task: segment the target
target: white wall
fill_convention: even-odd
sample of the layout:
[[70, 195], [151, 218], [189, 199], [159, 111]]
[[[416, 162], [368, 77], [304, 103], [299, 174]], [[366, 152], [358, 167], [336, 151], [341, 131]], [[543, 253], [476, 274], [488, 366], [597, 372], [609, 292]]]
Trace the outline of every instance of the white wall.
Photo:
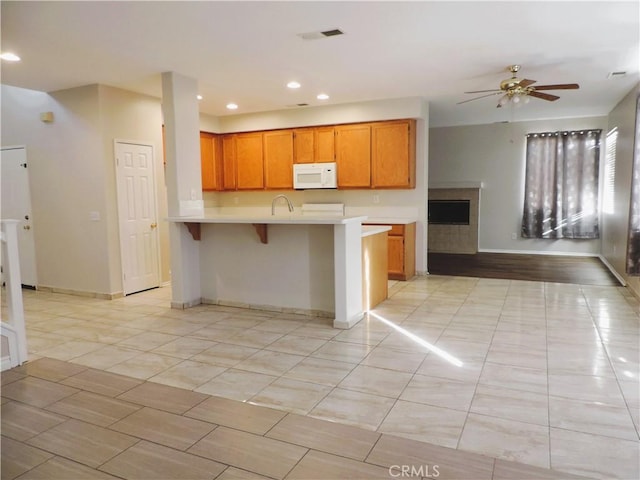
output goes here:
[[640, 90], [640, 83], [626, 95], [623, 99], [612, 111], [609, 116], [609, 129], [618, 128], [616, 155], [614, 190], [614, 203], [613, 212], [603, 214], [602, 255], [613, 268], [627, 283], [630, 289], [634, 291], [636, 295], [640, 297], [640, 277], [633, 277], [626, 274], [625, 269], [627, 243], [629, 228], [629, 222], [631, 185], [636, 119], [636, 103]]
[[[106, 222], [90, 222], [89, 211], [105, 212], [106, 203], [103, 185], [104, 169], [100, 147], [98, 96], [98, 86], [92, 85], [50, 95], [13, 87], [2, 86], [2, 145], [23, 144], [27, 146], [37, 264], [38, 284], [45, 286], [88, 292], [110, 293]], [[40, 112], [52, 111], [55, 119], [53, 123], [45, 124], [39, 120]]]
[[[162, 176], [161, 120], [159, 100], [108, 87], [93, 85], [55, 92], [50, 94], [1, 85], [2, 145], [27, 145], [33, 212], [33, 221], [39, 285], [79, 293], [112, 295], [122, 293], [113, 147], [114, 138], [143, 141], [155, 146], [158, 171]], [[53, 111], [54, 123], [46, 124], [40, 121], [40, 112]], [[89, 212], [99, 212], [100, 220], [91, 222]], [[160, 191], [164, 190], [163, 177], [159, 176]], [[168, 281], [168, 269], [163, 275]]]
[[99, 89], [102, 144], [105, 173], [106, 216], [109, 250], [111, 291], [121, 291], [122, 287], [117, 204], [116, 173], [114, 162], [114, 139], [151, 144], [153, 149], [157, 190], [156, 195], [160, 244], [161, 282], [168, 282], [170, 278], [169, 241], [169, 224], [162, 220], [167, 217], [167, 203], [163, 161], [162, 128], [162, 113], [159, 99], [116, 88], [100, 85]]
[[[607, 130], [607, 117], [590, 117], [467, 126], [431, 128], [429, 138], [429, 185], [434, 186], [441, 184], [463, 182], [482, 182], [483, 186], [480, 193], [479, 251], [519, 252], [555, 254], [596, 255], [600, 253], [600, 240], [569, 240], [525, 239], [520, 237], [524, 192], [526, 133], [565, 130], [592, 129], [603, 129], [603, 140]], [[604, 147], [600, 156], [604, 159]], [[515, 232], [516, 239], [511, 238]]]
[[[336, 124], [409, 118], [417, 118], [416, 161], [416, 188], [408, 190], [371, 190], [289, 191], [285, 192], [295, 206], [299, 206], [303, 203], [344, 203], [348, 214], [360, 214], [376, 217], [414, 218], [418, 220], [416, 231], [416, 268], [419, 273], [426, 273], [426, 190], [428, 171], [428, 104], [421, 98], [403, 98], [405, 99], [387, 100], [319, 107], [294, 109], [272, 112], [222, 117], [218, 118], [220, 130], [207, 130], [222, 133]], [[269, 205], [277, 192], [204, 192], [205, 207], [251, 207]], [[215, 126], [214, 119], [201, 116], [201, 126], [203, 130]], [[374, 203], [374, 194], [379, 197], [379, 203]]]

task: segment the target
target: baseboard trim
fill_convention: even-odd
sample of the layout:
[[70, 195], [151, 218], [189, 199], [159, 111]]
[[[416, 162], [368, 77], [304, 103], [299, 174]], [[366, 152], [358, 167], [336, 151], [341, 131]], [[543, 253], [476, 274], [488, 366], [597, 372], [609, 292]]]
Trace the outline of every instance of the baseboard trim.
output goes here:
[[101, 299], [110, 300], [118, 299], [124, 297], [123, 292], [107, 293], [94, 292], [62, 288], [46, 286], [42, 285], [38, 285], [36, 288], [37, 291], [65, 294], [84, 297]]
[[494, 253], [517, 254], [542, 255], [564, 256], [585, 257], [599, 257], [599, 254], [591, 253], [568, 252], [546, 251], [519, 250], [495, 249], [479, 249], [478, 252], [481, 253]]
[[216, 305], [229, 307], [240, 308], [269, 312], [299, 315], [314, 317], [329, 318], [334, 318], [336, 313], [322, 310], [274, 306], [270, 305], [252, 304], [228, 300], [215, 300], [204, 298], [202, 298], [202, 304], [211, 305]]
[[621, 285], [626, 287], [627, 286], [627, 282], [608, 261], [601, 253], [600, 255], [598, 255], [599, 258], [602, 262], [616, 278], [620, 283]]

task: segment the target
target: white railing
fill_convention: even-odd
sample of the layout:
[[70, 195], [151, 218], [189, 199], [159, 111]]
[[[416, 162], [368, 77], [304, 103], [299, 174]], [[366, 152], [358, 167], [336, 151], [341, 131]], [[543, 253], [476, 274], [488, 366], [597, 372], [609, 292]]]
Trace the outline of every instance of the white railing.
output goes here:
[[4, 294], [6, 295], [6, 317], [0, 323], [0, 335], [6, 338], [6, 345], [3, 340], [1, 371], [23, 364], [28, 358], [27, 344], [21, 284], [17, 234], [18, 220], [1, 220], [0, 238], [2, 246], [1, 253], [1, 261], [5, 286]]

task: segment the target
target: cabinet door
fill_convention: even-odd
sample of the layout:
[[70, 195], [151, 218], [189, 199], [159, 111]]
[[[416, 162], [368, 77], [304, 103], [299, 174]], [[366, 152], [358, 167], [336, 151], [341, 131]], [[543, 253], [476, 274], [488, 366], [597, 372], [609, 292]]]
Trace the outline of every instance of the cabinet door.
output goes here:
[[318, 127], [314, 129], [314, 157], [316, 162], [335, 162], [335, 127]]
[[247, 189], [264, 189], [263, 142], [262, 133], [256, 133], [236, 134], [235, 139], [236, 163], [236, 178], [238, 190]]
[[335, 127], [336, 133], [336, 155], [338, 188], [369, 187], [371, 184], [371, 128], [369, 124], [356, 124], [352, 125], [344, 125]]
[[200, 132], [201, 171], [202, 183], [202, 189], [205, 191], [214, 191], [220, 189], [220, 170], [219, 139], [217, 135], [205, 132]]
[[265, 185], [267, 189], [293, 189], [293, 130], [281, 130], [279, 131], [265, 132], [263, 135], [264, 151]]
[[404, 236], [388, 235], [388, 268], [390, 279], [393, 276], [400, 278], [404, 276]]
[[335, 162], [335, 129], [332, 127], [319, 127], [294, 129], [294, 163]]
[[404, 120], [402, 121], [372, 123], [372, 149], [371, 153], [372, 163], [372, 188], [415, 188], [415, 120]]
[[294, 129], [294, 163], [312, 163], [315, 161], [314, 148], [314, 129], [311, 128]]
[[222, 190], [236, 190], [237, 183], [236, 180], [236, 143], [235, 135], [230, 134], [222, 136]]

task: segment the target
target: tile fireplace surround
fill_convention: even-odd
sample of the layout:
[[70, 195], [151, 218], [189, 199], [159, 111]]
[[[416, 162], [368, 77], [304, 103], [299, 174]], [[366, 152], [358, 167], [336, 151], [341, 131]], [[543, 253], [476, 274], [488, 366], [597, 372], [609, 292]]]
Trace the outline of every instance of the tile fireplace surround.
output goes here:
[[467, 188], [435, 188], [431, 187], [429, 190], [429, 200], [469, 200], [470, 204], [469, 225], [450, 225], [430, 224], [428, 228], [428, 239], [429, 251], [439, 253], [456, 253], [473, 254], [477, 253], [478, 243], [478, 224], [480, 189], [479, 187]]

